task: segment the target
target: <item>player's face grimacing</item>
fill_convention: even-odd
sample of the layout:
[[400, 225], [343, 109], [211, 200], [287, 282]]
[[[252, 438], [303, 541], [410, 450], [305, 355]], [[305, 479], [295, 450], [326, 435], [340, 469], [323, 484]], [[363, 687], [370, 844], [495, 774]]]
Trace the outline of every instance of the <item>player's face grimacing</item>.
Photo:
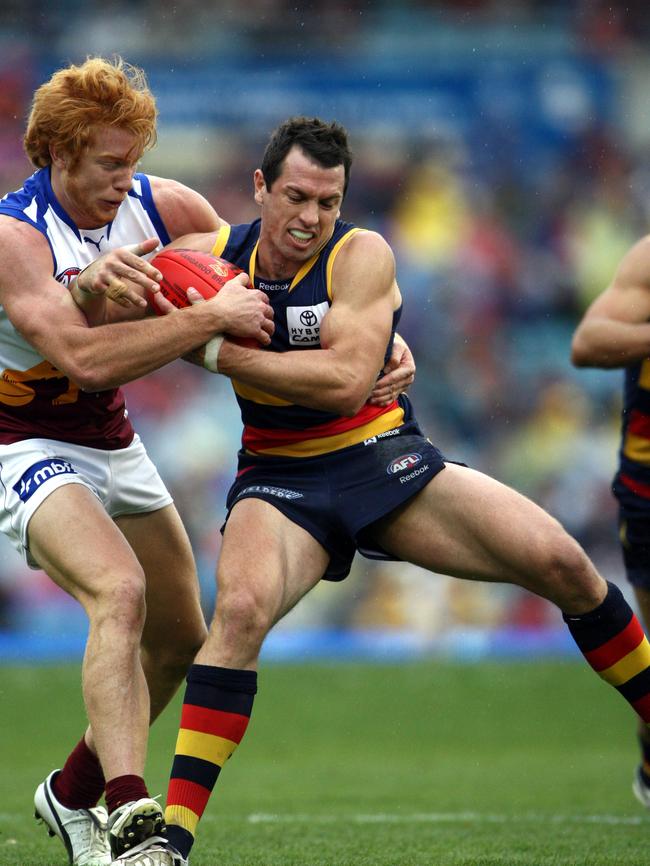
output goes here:
[[294, 145], [285, 158], [281, 173], [273, 183], [271, 189], [267, 189], [261, 170], [255, 172], [255, 200], [261, 205], [262, 223], [258, 256], [269, 278], [278, 279], [294, 275], [302, 263], [310, 259], [332, 234], [343, 197], [345, 174], [343, 165], [326, 168], [313, 161], [300, 147]]
[[80, 229], [98, 228], [112, 221], [115, 217], [119, 207], [131, 188], [138, 161], [141, 155], [136, 137], [130, 132], [122, 128], [99, 126], [95, 131], [86, 150], [84, 150], [76, 164], [65, 154], [53, 154], [53, 163], [59, 172], [53, 176], [53, 187], [59, 201]]

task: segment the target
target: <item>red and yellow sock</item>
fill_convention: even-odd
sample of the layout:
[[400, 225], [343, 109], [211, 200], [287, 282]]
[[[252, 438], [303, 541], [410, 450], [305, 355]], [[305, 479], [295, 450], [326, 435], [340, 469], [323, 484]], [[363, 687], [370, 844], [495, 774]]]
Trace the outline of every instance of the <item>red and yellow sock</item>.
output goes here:
[[257, 675], [255, 671], [229, 669], [195, 664], [189, 670], [180, 726], [167, 796], [165, 818], [168, 829], [168, 839], [186, 858], [189, 854], [198, 822], [205, 809], [222, 767], [242, 739], [248, 725], [257, 688]]
[[607, 682], [616, 688], [646, 724], [650, 724], [650, 646], [640, 623], [617, 586], [608, 582], [608, 594], [596, 609], [586, 614], [576, 616], [564, 614], [563, 617], [575, 641], [591, 667]]

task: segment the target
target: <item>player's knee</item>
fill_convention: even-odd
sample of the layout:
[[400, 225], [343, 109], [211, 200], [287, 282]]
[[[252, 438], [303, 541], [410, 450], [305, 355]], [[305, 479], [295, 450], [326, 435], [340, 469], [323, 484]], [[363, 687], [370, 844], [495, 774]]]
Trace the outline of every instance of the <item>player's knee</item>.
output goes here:
[[130, 570], [116, 575], [107, 575], [95, 597], [90, 613], [91, 625], [93, 621], [101, 623], [103, 629], [109, 629], [114, 633], [119, 633], [139, 638], [143, 630], [146, 613], [145, 590], [145, 576], [141, 569], [134, 567]]
[[558, 531], [548, 540], [544, 550], [542, 570], [547, 588], [547, 596], [563, 610], [588, 610], [598, 605], [602, 595], [603, 580], [580, 545], [558, 525]]
[[274, 623], [273, 615], [269, 608], [253, 591], [246, 587], [238, 587], [226, 592], [219, 592], [217, 599], [216, 621], [219, 628], [223, 629], [228, 637], [249, 643], [260, 644]]

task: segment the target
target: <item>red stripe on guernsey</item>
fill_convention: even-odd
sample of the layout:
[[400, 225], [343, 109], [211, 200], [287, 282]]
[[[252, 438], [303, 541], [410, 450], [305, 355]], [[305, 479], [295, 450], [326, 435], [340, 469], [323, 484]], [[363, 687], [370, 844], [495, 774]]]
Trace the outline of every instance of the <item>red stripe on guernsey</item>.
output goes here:
[[598, 672], [607, 669], [620, 661], [637, 647], [644, 638], [644, 632], [637, 618], [633, 616], [626, 628], [613, 638], [594, 650], [585, 653], [585, 657], [594, 670]]
[[216, 710], [189, 704], [183, 704], [180, 728], [218, 736], [239, 744], [244, 734], [249, 720], [248, 716]]
[[650, 484], [645, 483], [638, 481], [623, 473], [619, 474], [619, 480], [630, 490], [641, 497], [650, 499]]
[[644, 722], [650, 723], [650, 694], [647, 694], [636, 701], [631, 702], [631, 705]]
[[308, 440], [321, 438], [343, 433], [368, 423], [385, 413], [396, 408], [399, 404], [395, 401], [388, 406], [377, 407], [367, 404], [353, 417], [341, 417], [333, 421], [311, 427], [306, 427], [299, 430], [273, 428], [273, 429], [259, 428], [247, 425], [244, 430], [242, 441], [244, 448], [256, 451], [283, 446]]
[[180, 778], [171, 778], [169, 784], [166, 801], [168, 807], [173, 805], [180, 806], [187, 808], [194, 812], [199, 817], [203, 814], [211, 794], [210, 790], [196, 783]]
[[640, 412], [637, 410], [633, 410], [630, 414], [630, 416], [627, 427], [627, 432], [643, 438], [650, 439], [650, 416]]

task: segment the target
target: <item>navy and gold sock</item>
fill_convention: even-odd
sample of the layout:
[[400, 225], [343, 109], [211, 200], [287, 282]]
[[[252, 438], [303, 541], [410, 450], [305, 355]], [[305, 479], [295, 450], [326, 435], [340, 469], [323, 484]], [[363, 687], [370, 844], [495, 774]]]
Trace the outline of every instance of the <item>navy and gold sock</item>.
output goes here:
[[194, 840], [197, 824], [205, 809], [222, 767], [242, 739], [248, 725], [257, 688], [257, 675], [255, 671], [231, 669], [194, 664], [188, 673], [180, 726], [167, 796], [165, 818], [167, 825], [167, 837], [184, 857], [188, 856]]
[[617, 586], [608, 582], [608, 592], [602, 603], [594, 610], [582, 615], [562, 615], [575, 641], [591, 667], [607, 682], [616, 688], [646, 724], [650, 724], [650, 646], [640, 623]]

